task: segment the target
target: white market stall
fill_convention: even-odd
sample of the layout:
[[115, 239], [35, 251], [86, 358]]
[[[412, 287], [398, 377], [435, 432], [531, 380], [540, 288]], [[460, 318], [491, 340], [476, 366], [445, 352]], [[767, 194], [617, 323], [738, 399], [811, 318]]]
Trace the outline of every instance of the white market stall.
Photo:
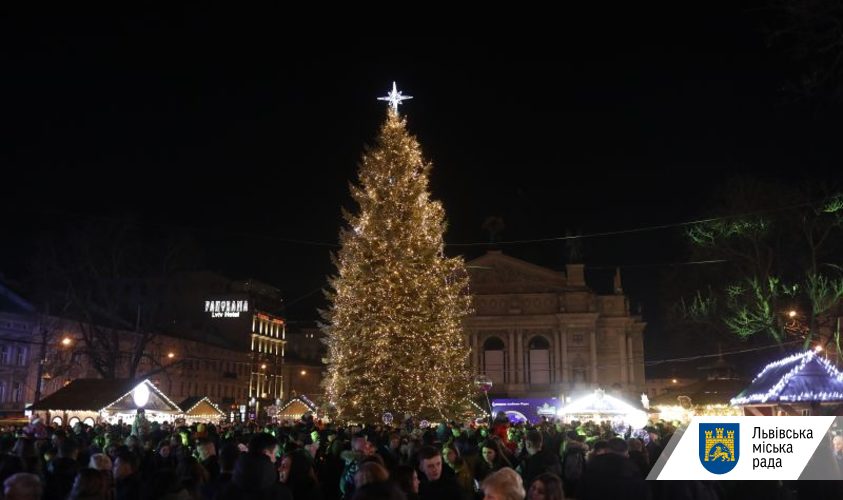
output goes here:
[[66, 386], [29, 407], [35, 413], [46, 414], [44, 421], [57, 425], [72, 425], [79, 421], [90, 425], [101, 422], [115, 423], [121, 420], [128, 423], [133, 422], [140, 409], [144, 412], [146, 420], [153, 422], [172, 422], [181, 413], [181, 409], [152, 383], [147, 379], [141, 381], [122, 379], [75, 379]]
[[565, 422], [578, 421], [582, 422], [591, 421], [600, 423], [604, 421], [623, 422], [635, 429], [640, 429], [647, 425], [648, 417], [646, 412], [618, 398], [608, 395], [602, 389], [598, 389], [593, 392], [575, 400], [561, 408], [558, 412], [558, 416]]

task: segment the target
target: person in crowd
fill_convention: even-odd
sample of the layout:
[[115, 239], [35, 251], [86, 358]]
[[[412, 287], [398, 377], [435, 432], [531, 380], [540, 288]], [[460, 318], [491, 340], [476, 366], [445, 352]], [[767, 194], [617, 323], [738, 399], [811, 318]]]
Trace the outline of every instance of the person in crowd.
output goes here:
[[504, 467], [486, 476], [481, 485], [481, 489], [484, 494], [484, 500], [523, 500], [526, 495], [521, 477], [512, 468]]
[[114, 464], [114, 469], [115, 495], [116, 500], [139, 500], [142, 483], [138, 470], [139, 465], [137, 456], [124, 448], [124, 449], [118, 452]]
[[642, 441], [638, 438], [632, 437], [627, 440], [629, 451], [628, 455], [631, 461], [634, 463], [641, 473], [643, 479], [645, 479], [651, 468], [646, 453], [646, 449]]
[[201, 464], [207, 472], [209, 481], [214, 481], [218, 476], [220, 472], [219, 463], [216, 451], [216, 446], [213, 440], [207, 437], [199, 440], [196, 447], [198, 458]]
[[313, 465], [311, 455], [304, 449], [297, 449], [288, 453], [282, 458], [279, 470], [280, 481], [288, 486], [291, 492], [294, 500], [303, 500], [307, 499], [322, 500], [323, 496], [321, 490]]
[[570, 430], [566, 434], [562, 459], [562, 472], [563, 488], [566, 493], [573, 498], [577, 498], [587, 463], [588, 446], [584, 443], [584, 439], [575, 430]]
[[368, 461], [361, 464], [355, 476], [355, 488], [359, 488], [365, 485], [378, 482], [385, 482], [389, 480], [389, 473], [384, 466], [375, 461]]
[[584, 474], [580, 496], [584, 500], [603, 500], [644, 499], [648, 498], [649, 491], [638, 469], [628, 457], [628, 446], [625, 440], [621, 438], [615, 437], [607, 441], [607, 452], [593, 457], [589, 462]]
[[550, 473], [543, 473], [535, 477], [530, 485], [527, 494], [527, 500], [565, 500], [562, 481], [556, 474]]
[[502, 448], [498, 439], [488, 439], [483, 444], [481, 448], [481, 454], [482, 460], [478, 465], [476, 472], [476, 478], [480, 481], [490, 474], [504, 467], [511, 467], [511, 464], [507, 458], [506, 453]]
[[188, 456], [180, 459], [176, 471], [183, 485], [193, 500], [201, 500], [201, 493], [205, 486], [209, 481], [209, 474], [205, 467], [193, 456]]
[[416, 469], [408, 465], [398, 465], [392, 473], [392, 478], [404, 494], [408, 500], [419, 500], [419, 489], [420, 483]]
[[41, 500], [43, 488], [40, 478], [34, 473], [15, 473], [4, 481], [4, 500]]
[[279, 481], [274, 465], [278, 446], [277, 440], [270, 433], [257, 433], [250, 439], [247, 452], [240, 455], [235, 466], [231, 481], [219, 494], [216, 498], [220, 500], [237, 500], [249, 498], [280, 500], [292, 500], [292, 495], [289, 489]]
[[74, 438], [66, 437], [58, 441], [58, 454], [48, 463], [46, 471], [46, 480], [44, 496], [45, 500], [65, 500], [73, 486], [79, 467], [77, 460], [79, 453], [79, 446]]
[[459, 486], [453, 476], [446, 476], [442, 473], [443, 467], [441, 453], [435, 446], [424, 446], [419, 451], [419, 467], [424, 476], [423, 480], [419, 487], [419, 497], [423, 500], [461, 500], [461, 492]]
[[106, 481], [106, 477], [98, 470], [89, 468], [85, 468], [78, 471], [67, 500], [109, 500], [111, 492], [110, 483]]
[[352, 452], [345, 455], [346, 464], [342, 476], [340, 483], [340, 490], [344, 498], [349, 499], [353, 496], [353, 491], [355, 486], [354, 477], [363, 459], [373, 454], [374, 450], [366, 436], [360, 435], [352, 438]]
[[230, 442], [223, 445], [220, 450], [218, 459], [220, 471], [216, 479], [209, 481], [205, 486], [203, 490], [203, 496], [204, 500], [212, 500], [216, 492], [222, 491], [227, 484], [231, 481], [235, 465], [240, 453], [238, 448], [234, 443]]
[[540, 431], [536, 429], [532, 429], [526, 433], [524, 440], [524, 446], [526, 451], [526, 455], [519, 465], [518, 470], [522, 477], [524, 484], [528, 485], [532, 484], [534, 478], [541, 474], [549, 472], [561, 477], [561, 464], [558, 456], [553, 453], [546, 452], [543, 448], [543, 437]]

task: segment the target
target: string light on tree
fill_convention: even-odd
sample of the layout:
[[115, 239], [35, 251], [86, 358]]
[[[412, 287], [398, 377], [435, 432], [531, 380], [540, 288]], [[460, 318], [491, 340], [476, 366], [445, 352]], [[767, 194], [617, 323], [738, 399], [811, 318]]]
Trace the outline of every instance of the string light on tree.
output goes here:
[[386, 121], [382, 126], [375, 146], [364, 154], [358, 174], [358, 182], [351, 187], [351, 194], [358, 207], [356, 213], [344, 213], [346, 224], [340, 234], [341, 248], [334, 258], [338, 273], [330, 278], [329, 309], [323, 312], [328, 345], [328, 372], [325, 385], [329, 400], [335, 402], [340, 417], [369, 422], [379, 422], [385, 412], [440, 419], [445, 413], [454, 414], [472, 395], [468, 365], [469, 349], [463, 338], [462, 321], [470, 312], [467, 275], [462, 258], [449, 258], [444, 255], [445, 212], [440, 202], [431, 200], [428, 186], [431, 164], [423, 158], [418, 141], [407, 132], [406, 121], [397, 112], [400, 102], [411, 97], [401, 94], [394, 83], [392, 91], [380, 100], [389, 102]]

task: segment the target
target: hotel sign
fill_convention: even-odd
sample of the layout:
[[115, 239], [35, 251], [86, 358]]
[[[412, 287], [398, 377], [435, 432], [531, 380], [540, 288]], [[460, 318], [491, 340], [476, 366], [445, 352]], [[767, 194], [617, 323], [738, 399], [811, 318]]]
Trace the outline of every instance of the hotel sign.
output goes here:
[[205, 312], [209, 314], [213, 318], [239, 318], [242, 313], [248, 313], [249, 309], [248, 300], [205, 300]]

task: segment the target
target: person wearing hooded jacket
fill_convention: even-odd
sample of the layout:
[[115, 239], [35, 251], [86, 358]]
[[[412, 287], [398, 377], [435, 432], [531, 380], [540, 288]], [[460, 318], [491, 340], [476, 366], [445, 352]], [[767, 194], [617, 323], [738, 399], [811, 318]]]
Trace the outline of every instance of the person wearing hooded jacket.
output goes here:
[[274, 465], [277, 441], [271, 434], [262, 433], [254, 436], [249, 443], [248, 452], [241, 454], [237, 461], [230, 483], [215, 497], [219, 500], [239, 500], [244, 498], [266, 500], [292, 500], [292, 494], [286, 486], [278, 481], [278, 476]]

